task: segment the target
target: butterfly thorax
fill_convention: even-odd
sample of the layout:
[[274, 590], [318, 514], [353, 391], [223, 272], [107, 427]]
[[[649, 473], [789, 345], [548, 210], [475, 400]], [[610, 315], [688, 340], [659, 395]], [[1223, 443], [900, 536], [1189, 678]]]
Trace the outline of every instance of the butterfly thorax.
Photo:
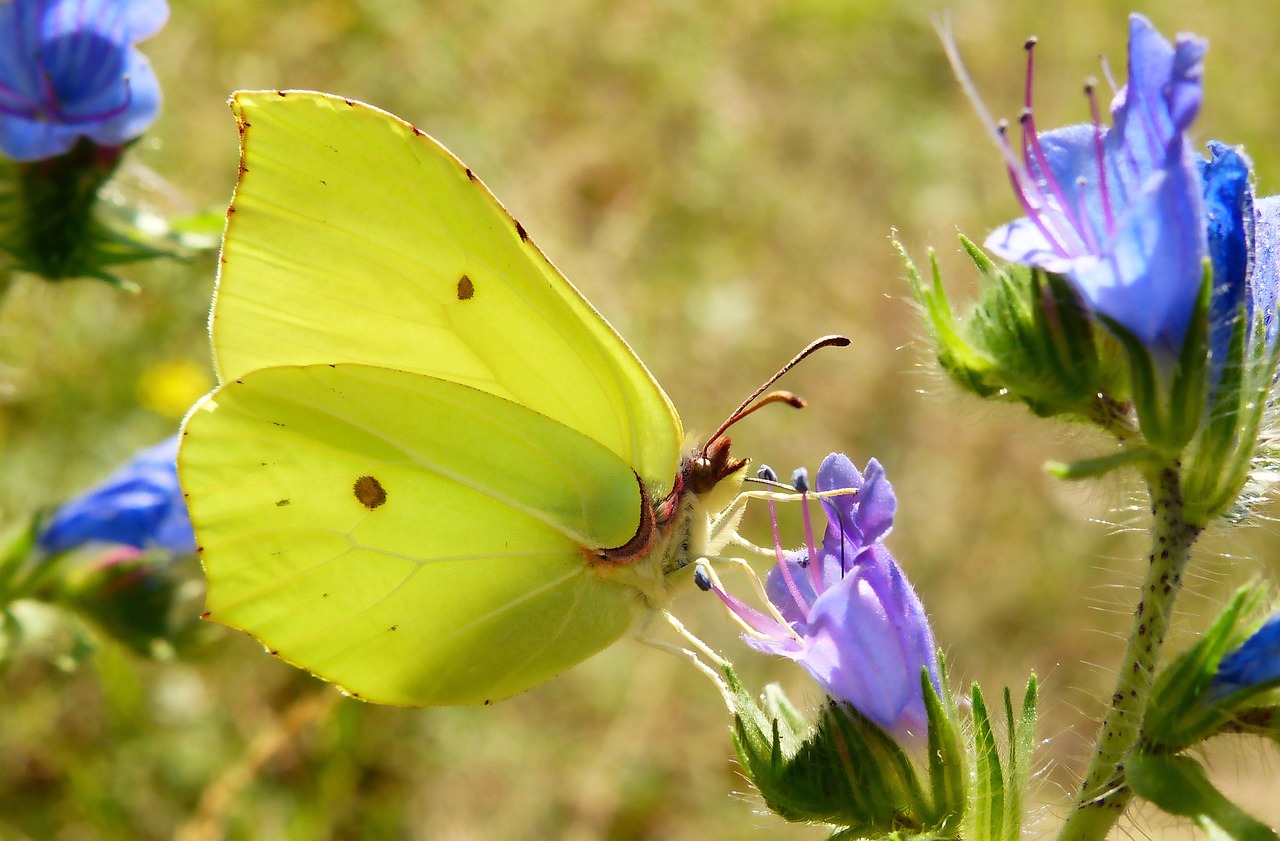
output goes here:
[[696, 449], [683, 458], [670, 492], [656, 502], [643, 480], [637, 476], [641, 492], [640, 520], [635, 537], [620, 547], [600, 550], [589, 558], [589, 564], [606, 576], [635, 588], [654, 606], [664, 606], [670, 599], [668, 578], [707, 553], [711, 517], [731, 503], [737, 495], [748, 461], [730, 457], [730, 439], [720, 438], [709, 447]]

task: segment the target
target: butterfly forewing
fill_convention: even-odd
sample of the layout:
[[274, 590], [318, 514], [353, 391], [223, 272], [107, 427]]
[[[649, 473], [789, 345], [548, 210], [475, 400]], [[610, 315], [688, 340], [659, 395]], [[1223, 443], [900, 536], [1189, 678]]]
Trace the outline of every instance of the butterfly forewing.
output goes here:
[[255, 369], [283, 365], [354, 362], [426, 374], [508, 398], [597, 440], [634, 469], [659, 493], [669, 489], [677, 468], [682, 436], [679, 420], [663, 392], [627, 345], [546, 259], [480, 181], [448, 151], [401, 120], [372, 107], [321, 94], [301, 92], [241, 92], [232, 101], [243, 130], [242, 175], [229, 216], [213, 319], [214, 353], [224, 383]]

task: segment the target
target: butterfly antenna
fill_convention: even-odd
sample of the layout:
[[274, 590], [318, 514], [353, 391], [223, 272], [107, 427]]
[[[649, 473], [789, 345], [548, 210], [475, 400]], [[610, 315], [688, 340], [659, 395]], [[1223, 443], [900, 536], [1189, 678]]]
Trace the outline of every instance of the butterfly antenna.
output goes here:
[[817, 351], [827, 347], [844, 347], [851, 344], [851, 340], [846, 337], [838, 335], [830, 335], [818, 339], [812, 342], [752, 393], [720, 426], [703, 446], [703, 454], [708, 453], [715, 441], [721, 437], [731, 426], [764, 406], [774, 403], [782, 402], [797, 408], [802, 408], [806, 405], [803, 399], [787, 391], [776, 391], [764, 394], [774, 383], [803, 360]]

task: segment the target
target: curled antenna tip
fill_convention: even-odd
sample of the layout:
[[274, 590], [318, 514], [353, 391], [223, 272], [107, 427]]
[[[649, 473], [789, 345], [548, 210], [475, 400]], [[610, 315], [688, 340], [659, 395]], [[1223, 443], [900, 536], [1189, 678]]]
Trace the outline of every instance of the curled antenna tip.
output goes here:
[[782, 402], [795, 408], [802, 409], [807, 406], [807, 401], [798, 395], [788, 391], [778, 390], [768, 395], [769, 402]]
[[704, 453], [735, 423], [766, 405], [777, 402], [784, 402], [796, 408], [802, 408], [806, 405], [804, 400], [789, 392], [775, 391], [765, 395], [766, 390], [781, 377], [806, 358], [819, 350], [829, 347], [845, 347], [853, 344], [850, 339], [841, 335], [834, 334], [819, 338], [811, 343], [751, 394], [726, 420], [710, 437], [703, 446]]

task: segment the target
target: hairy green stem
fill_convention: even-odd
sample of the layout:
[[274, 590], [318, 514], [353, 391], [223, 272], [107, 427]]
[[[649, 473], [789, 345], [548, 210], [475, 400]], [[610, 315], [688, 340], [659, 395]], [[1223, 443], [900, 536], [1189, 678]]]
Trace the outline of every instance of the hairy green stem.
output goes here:
[[1059, 841], [1101, 841], [1113, 827], [1132, 797], [1123, 769], [1126, 757], [1139, 740], [1143, 715], [1151, 689], [1153, 678], [1191, 547], [1202, 528], [1185, 520], [1179, 473], [1175, 465], [1148, 472], [1146, 477], [1152, 502], [1152, 550], [1148, 559], [1149, 563], [1114, 692], [1095, 745], [1095, 749], [1074, 808], [1060, 832]]

